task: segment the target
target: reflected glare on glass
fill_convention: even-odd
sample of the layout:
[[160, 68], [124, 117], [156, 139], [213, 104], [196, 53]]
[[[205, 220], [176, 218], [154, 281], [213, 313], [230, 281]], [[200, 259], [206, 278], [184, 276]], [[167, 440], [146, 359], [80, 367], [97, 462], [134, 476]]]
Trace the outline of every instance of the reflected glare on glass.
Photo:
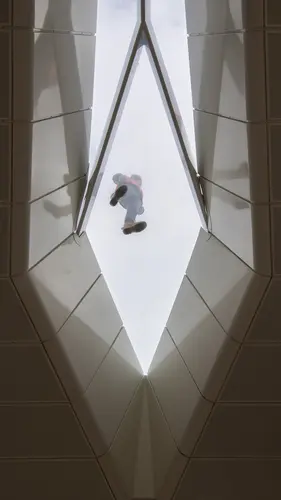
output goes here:
[[[145, 373], [149, 367], [169, 315], [194, 246], [200, 227], [200, 220], [175, 142], [157, 84], [147, 55], [146, 48], [142, 48], [139, 62], [108, 159], [103, 177], [87, 229], [88, 235], [104, 275], [133, 346]], [[148, 225], [142, 232], [124, 235], [123, 231], [127, 209], [118, 202], [115, 207], [110, 205], [110, 199], [118, 185], [115, 174], [122, 174], [129, 177], [134, 173], [142, 178], [142, 187], [143, 195], [142, 206], [145, 212], [135, 214], [135, 221], [145, 221]]]

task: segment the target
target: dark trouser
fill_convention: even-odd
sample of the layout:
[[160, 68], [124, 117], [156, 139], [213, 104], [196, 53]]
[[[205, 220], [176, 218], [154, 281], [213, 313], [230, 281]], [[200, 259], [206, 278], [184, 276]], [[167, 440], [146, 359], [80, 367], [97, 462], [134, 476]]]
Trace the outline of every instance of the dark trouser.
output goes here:
[[142, 202], [138, 192], [137, 191], [134, 187], [135, 186], [128, 186], [128, 189], [126, 194], [121, 198], [120, 203], [127, 212], [125, 218], [125, 223], [134, 223], [137, 216], [142, 205]]

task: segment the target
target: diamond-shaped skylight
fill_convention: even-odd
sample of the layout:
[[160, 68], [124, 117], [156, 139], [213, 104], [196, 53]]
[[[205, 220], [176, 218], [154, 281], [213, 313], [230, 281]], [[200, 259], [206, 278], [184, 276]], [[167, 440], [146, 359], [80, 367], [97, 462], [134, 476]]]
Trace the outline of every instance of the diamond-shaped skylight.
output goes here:
[[[87, 233], [103, 273], [136, 353], [146, 374], [169, 315], [194, 246], [201, 224], [199, 212], [195, 202], [196, 176], [187, 173], [193, 170], [187, 155], [190, 145], [185, 143], [175, 120], [180, 115], [173, 99], [168, 103], [169, 97], [165, 83], [167, 75], [161, 81], [161, 69], [152, 66], [158, 51], [151, 57], [154, 48], [151, 44], [150, 34], [144, 25], [135, 41], [135, 66], [132, 70], [133, 78], [122, 98], [123, 104], [116, 115], [114, 135], [113, 118], [109, 117], [108, 128], [104, 133], [105, 144], [101, 146], [94, 169], [94, 180], [96, 171], [102, 172], [101, 181], [87, 227]], [[111, 177], [118, 172], [126, 175], [139, 174], [143, 181], [144, 204], [145, 212], [137, 220], [145, 220], [148, 226], [144, 232], [125, 236], [121, 229], [124, 222], [125, 210], [119, 205], [112, 207], [108, 203], [115, 186]], [[92, 141], [99, 140], [103, 121], [92, 128]], [[97, 92], [93, 117], [102, 116], [98, 109], [104, 102], [99, 100]], [[112, 33], [110, 26], [102, 25], [110, 37]], [[96, 83], [99, 77], [99, 66], [96, 70]], [[102, 64], [102, 56], [97, 56], [96, 60]], [[116, 50], [112, 44], [112, 60]], [[186, 93], [186, 81], [181, 89]], [[97, 50], [102, 52], [103, 48], [97, 44]], [[106, 142], [112, 133], [112, 141]], [[186, 178], [193, 178], [194, 184]], [[161, 59], [162, 69], [166, 70]], [[126, 8], [123, 13], [126, 19]]]

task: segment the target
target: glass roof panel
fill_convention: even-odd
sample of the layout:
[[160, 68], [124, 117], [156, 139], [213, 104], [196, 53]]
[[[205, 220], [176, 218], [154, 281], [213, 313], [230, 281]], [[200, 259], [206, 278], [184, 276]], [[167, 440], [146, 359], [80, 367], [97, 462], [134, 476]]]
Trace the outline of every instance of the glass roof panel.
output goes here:
[[[134, 77], [107, 160], [102, 180], [88, 224], [87, 233], [133, 346], [145, 373], [148, 369], [171, 310], [200, 229], [200, 219], [174, 138], [162, 99], [149, 60], [146, 47], [138, 48], [140, 56]], [[147, 227], [143, 232], [124, 235], [122, 229], [127, 211], [119, 203], [114, 207], [109, 204], [111, 195], [117, 187], [111, 178], [118, 173], [129, 177], [133, 174], [139, 174], [142, 180], [144, 214], [136, 216], [136, 221], [146, 221]], [[131, 187], [131, 180], [121, 178], [120, 184], [127, 186], [130, 194], [139, 197], [140, 193], [138, 186]], [[125, 194], [121, 202], [126, 206]]]

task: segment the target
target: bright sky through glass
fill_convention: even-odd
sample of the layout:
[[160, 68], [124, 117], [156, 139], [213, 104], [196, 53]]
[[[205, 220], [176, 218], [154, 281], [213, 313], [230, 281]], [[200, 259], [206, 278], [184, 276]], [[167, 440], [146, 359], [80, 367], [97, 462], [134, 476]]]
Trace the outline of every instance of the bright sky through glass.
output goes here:
[[[108, 159], [104, 175], [88, 225], [87, 232], [101, 268], [139, 360], [146, 374], [169, 315], [196, 240], [200, 226], [200, 220], [179, 155], [163, 104], [147, 54], [146, 48], [142, 48], [139, 62], [130, 91]], [[112, 181], [112, 176], [119, 172], [129, 175], [136, 173], [143, 177], [144, 204], [145, 212], [139, 219], [144, 219], [149, 226], [143, 233], [124, 236], [121, 230], [124, 220], [125, 211], [119, 206], [114, 208], [109, 205], [109, 197], [115, 186]], [[96, 87], [96, 107], [102, 106], [103, 99], [99, 100], [104, 84], [102, 80], [105, 76], [97, 66]], [[98, 29], [106, 31], [111, 38], [115, 28], [100, 19]], [[118, 51], [118, 41], [116, 39], [111, 58], [114, 60], [114, 50]], [[112, 6], [112, 24], [114, 19], [114, 6]], [[181, 92], [186, 92], [185, 81]], [[109, 65], [107, 77], [111, 78]], [[96, 109], [96, 116], [101, 116], [100, 112]], [[127, 1], [129, 13], [131, 2]], [[108, 0], [102, 0], [108, 3], [116, 5]], [[102, 51], [102, 47], [98, 45], [98, 50]], [[126, 19], [126, 8], [123, 13]], [[94, 132], [91, 140], [95, 140]], [[97, 123], [96, 130], [100, 130]]]
[[96, 44], [94, 93], [93, 98], [93, 118], [91, 134], [90, 159], [90, 165], [92, 165], [95, 159], [97, 151], [110, 110], [128, 50], [137, 21], [137, 0], [99, 0], [98, 3]]

